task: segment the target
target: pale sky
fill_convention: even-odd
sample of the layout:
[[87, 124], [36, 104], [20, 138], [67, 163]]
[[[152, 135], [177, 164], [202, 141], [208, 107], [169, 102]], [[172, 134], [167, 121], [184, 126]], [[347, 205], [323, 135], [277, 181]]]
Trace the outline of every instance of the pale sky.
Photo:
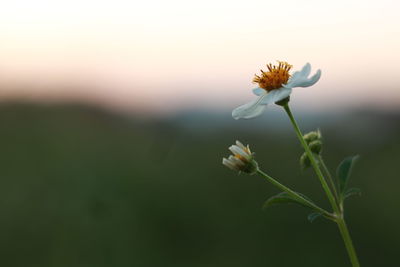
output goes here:
[[253, 0], [241, 1], [227, 0], [180, 1], [176, 0], [160, 1], [81, 1], [12, 0], [2, 3], [0, 13], [0, 98], [19, 96], [34, 99], [83, 99], [125, 109], [139, 109], [158, 112], [182, 110], [188, 108], [211, 109], [231, 109], [254, 98], [250, 90], [256, 86], [251, 83], [254, 74], [267, 63], [282, 59], [294, 65], [294, 70], [301, 68], [306, 62], [310, 62], [314, 69], [322, 69], [322, 79], [313, 87], [295, 89], [292, 99], [299, 107], [319, 109], [365, 105], [397, 107], [400, 103], [400, 87], [397, 82], [400, 58], [400, 1], [339, 0], [333, 1], [311, 0], [264, 1]]

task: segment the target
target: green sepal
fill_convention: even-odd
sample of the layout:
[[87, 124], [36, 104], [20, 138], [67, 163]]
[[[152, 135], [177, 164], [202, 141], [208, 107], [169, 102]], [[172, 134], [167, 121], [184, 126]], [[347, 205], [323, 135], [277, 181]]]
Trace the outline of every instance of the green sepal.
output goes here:
[[290, 99], [290, 96], [287, 97], [277, 102], [275, 102], [275, 104], [281, 106], [285, 106], [289, 103]]
[[[279, 204], [298, 204], [304, 207], [311, 208], [300, 200], [297, 199], [293, 197], [286, 192], [282, 192], [278, 194], [269, 198], [269, 199], [265, 201], [263, 205], [263, 209], [265, 209], [271, 206]], [[307, 200], [311, 202], [312, 202], [309, 198], [302, 194], [298, 193], [300, 195]]]
[[347, 199], [348, 197], [356, 195], [361, 196], [361, 189], [357, 188], [350, 188], [346, 190], [344, 194], [343, 199]]
[[308, 221], [311, 223], [316, 219], [324, 214], [320, 213], [321, 212], [312, 212], [314, 213], [310, 213], [307, 217]]
[[358, 158], [359, 156], [358, 155], [345, 158], [339, 165], [336, 171], [337, 175], [337, 177], [339, 180], [339, 189], [342, 196], [344, 196], [344, 193], [346, 189], [349, 178], [351, 174], [352, 168], [355, 162]]

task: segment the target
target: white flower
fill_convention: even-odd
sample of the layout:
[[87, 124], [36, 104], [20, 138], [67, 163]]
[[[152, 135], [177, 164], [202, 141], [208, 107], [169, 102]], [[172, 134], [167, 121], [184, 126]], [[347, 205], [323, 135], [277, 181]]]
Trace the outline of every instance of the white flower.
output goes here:
[[250, 150], [249, 146], [244, 146], [241, 142], [237, 141], [236, 140], [236, 145], [229, 146], [229, 150], [234, 154], [228, 157], [228, 159], [224, 158], [223, 159], [222, 164], [235, 171], [243, 172], [247, 173], [252, 174], [256, 172], [258, 168], [257, 162], [255, 162], [253, 154]]
[[253, 93], [258, 96], [258, 98], [233, 110], [232, 115], [234, 119], [238, 119], [242, 118], [247, 119], [253, 118], [260, 115], [265, 109], [268, 104], [275, 103], [289, 97], [292, 91], [292, 88], [299, 87], [308, 87], [314, 85], [320, 78], [321, 74], [321, 70], [317, 70], [317, 72], [309, 78], [311, 67], [310, 63], [306, 63], [302, 69], [293, 73], [293, 75], [289, 76], [289, 71], [292, 66], [285, 62], [279, 62], [279, 66], [274, 66], [270, 64], [267, 65], [269, 71], [265, 72], [261, 70], [262, 74], [261, 76], [256, 75], [253, 81], [259, 84], [258, 88], [253, 89]]

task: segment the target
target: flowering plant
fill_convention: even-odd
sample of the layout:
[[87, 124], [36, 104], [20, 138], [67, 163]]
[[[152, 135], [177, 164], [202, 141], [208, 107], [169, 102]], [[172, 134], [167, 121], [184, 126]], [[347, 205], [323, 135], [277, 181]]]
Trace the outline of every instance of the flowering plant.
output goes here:
[[308, 87], [314, 85], [321, 78], [321, 71], [317, 70], [310, 78], [311, 69], [311, 65], [307, 62], [301, 70], [290, 74], [291, 67], [293, 66], [285, 62], [279, 61], [277, 65], [267, 64], [268, 71], [261, 70], [261, 75], [256, 75], [252, 81], [260, 85], [252, 91], [258, 98], [233, 110], [232, 115], [234, 119], [247, 119], [254, 118], [262, 114], [268, 105], [274, 103], [283, 107], [288, 116], [296, 134], [300, 142], [304, 149], [304, 153], [300, 156], [300, 164], [302, 168], [312, 167], [315, 171], [325, 193], [331, 205], [333, 211], [330, 212], [320, 207], [306, 196], [291, 189], [270, 176], [260, 169], [259, 165], [255, 160], [254, 155], [250, 150], [249, 145], [245, 146], [239, 141], [228, 149], [233, 153], [228, 159], [224, 158], [222, 162], [224, 165], [235, 171], [251, 174], [258, 174], [283, 191], [277, 195], [270, 198], [264, 203], [264, 207], [282, 203], [296, 203], [308, 208], [312, 211], [308, 217], [310, 222], [319, 217], [323, 217], [337, 223], [353, 267], [360, 266], [350, 234], [344, 218], [344, 202], [347, 197], [360, 193], [359, 189], [353, 188], [348, 188], [347, 184], [354, 164], [358, 156], [354, 156], [346, 158], [339, 164], [335, 178], [330, 172], [322, 157], [322, 133], [318, 130], [303, 135], [289, 107], [290, 97], [293, 88], [298, 87]]

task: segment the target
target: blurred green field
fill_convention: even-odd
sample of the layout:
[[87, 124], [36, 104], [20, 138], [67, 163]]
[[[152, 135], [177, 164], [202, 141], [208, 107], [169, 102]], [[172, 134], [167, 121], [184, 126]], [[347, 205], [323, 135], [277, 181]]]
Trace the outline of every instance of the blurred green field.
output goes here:
[[[300, 207], [290, 205], [261, 210], [262, 203], [277, 190], [257, 176], [238, 175], [221, 165], [221, 158], [230, 154], [227, 148], [237, 139], [251, 145], [263, 170], [328, 208], [317, 179], [311, 171], [300, 171], [297, 158], [303, 153], [292, 131], [268, 130], [274, 126], [265, 118], [263, 127], [252, 127], [256, 122], [232, 122], [227, 114], [225, 124], [220, 124], [210, 115], [210, 125], [205, 119], [195, 127], [196, 121], [186, 124], [177, 118], [142, 119], [138, 116], [117, 115], [100, 109], [70, 105], [53, 106], [3, 103], [0, 108], [0, 266], [61, 266], [136, 266], [140, 267], [155, 266], [265, 267], [304, 266], [350, 266], [339, 232], [333, 223], [320, 219], [311, 224], [306, 219], [308, 211]], [[351, 184], [361, 188], [364, 195], [349, 199], [347, 203], [347, 219], [362, 266], [397, 266], [400, 236], [399, 187], [400, 115], [369, 112], [355, 117], [344, 116], [321, 126], [326, 142], [324, 149], [326, 162], [333, 169], [343, 157], [359, 153], [361, 157], [353, 174]], [[310, 130], [322, 125], [317, 121], [306, 125]], [[281, 124], [290, 123], [282, 118]]]

